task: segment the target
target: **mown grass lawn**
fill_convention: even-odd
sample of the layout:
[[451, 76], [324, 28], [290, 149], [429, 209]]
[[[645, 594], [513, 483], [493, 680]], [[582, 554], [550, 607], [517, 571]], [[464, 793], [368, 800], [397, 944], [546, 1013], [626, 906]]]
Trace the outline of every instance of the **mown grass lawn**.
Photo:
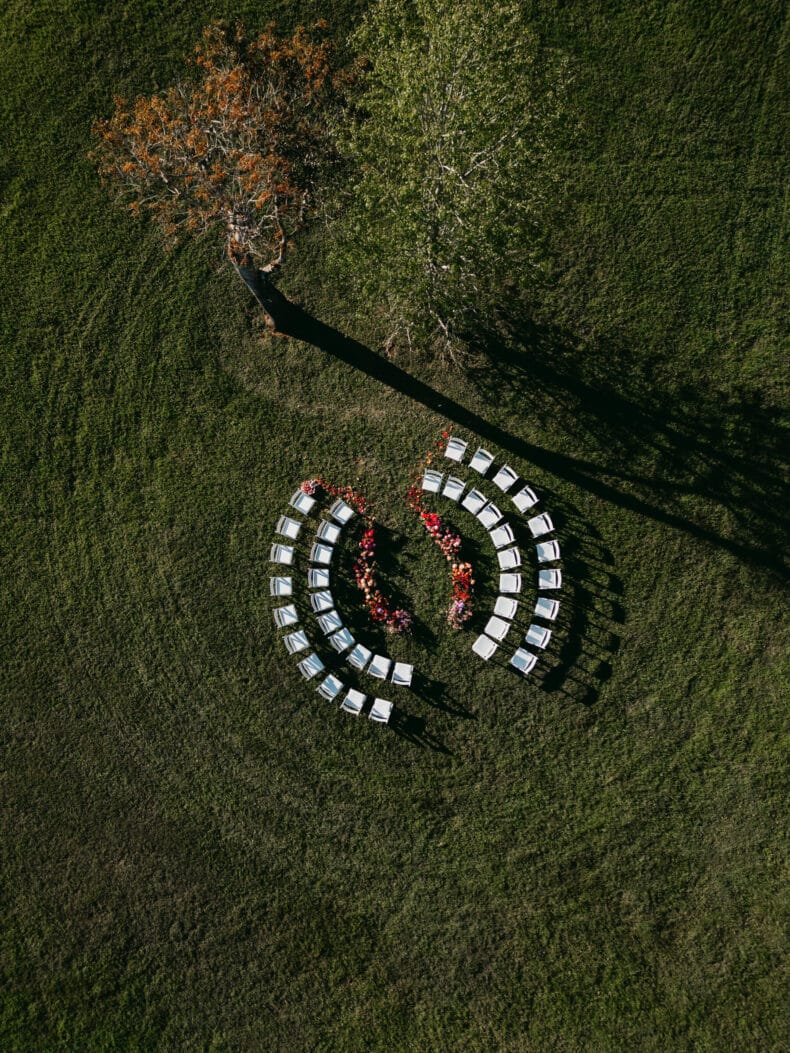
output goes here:
[[[317, 347], [264, 337], [249, 297], [210, 246], [187, 246], [165, 257], [154, 232], [111, 208], [86, 159], [92, 117], [109, 112], [112, 96], [168, 84], [204, 23], [219, 13], [255, 25], [331, 15], [342, 38], [365, 5], [10, 4], [5, 7], [0, 65], [2, 288], [2, 677], [4, 706], [1, 1048], [9, 1050], [779, 1050], [786, 1047], [787, 789], [785, 162], [788, 22], [782, 4], [530, 4], [539, 31], [572, 57], [578, 131], [562, 160], [563, 204], [553, 222], [553, 280], [527, 300], [508, 290], [495, 331], [484, 335], [469, 373], [401, 355], [393, 365], [439, 394], [440, 410], [403, 374], [394, 390]], [[430, 688], [395, 699], [406, 720], [404, 735], [338, 714], [301, 682], [272, 632], [267, 556], [274, 521], [298, 481], [319, 472], [365, 490], [391, 533], [391, 576], [420, 617], [420, 633], [391, 647], [426, 671]], [[480, 436], [535, 484], [556, 521], [566, 554], [563, 619], [541, 673], [525, 683], [470, 658], [470, 639], [441, 625], [448, 580], [441, 560], [403, 509], [409, 471], [448, 422], [473, 443]], [[382, 334], [337, 283], [326, 233], [317, 231], [295, 256], [288, 289], [319, 318], [371, 347]], [[480, 624], [493, 596], [493, 567], [482, 536], [461, 520], [478, 568]]]

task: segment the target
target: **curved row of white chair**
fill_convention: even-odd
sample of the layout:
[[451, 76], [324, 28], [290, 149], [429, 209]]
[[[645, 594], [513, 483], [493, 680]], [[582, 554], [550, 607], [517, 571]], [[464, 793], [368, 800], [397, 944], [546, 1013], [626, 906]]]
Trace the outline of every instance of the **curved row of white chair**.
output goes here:
[[[336, 609], [330, 587], [330, 565], [342, 529], [355, 514], [354, 509], [339, 497], [328, 510], [331, 519], [321, 519], [310, 552], [310, 564], [307, 576], [311, 607], [320, 629], [340, 654], [353, 648], [346, 656], [346, 660], [357, 669], [384, 680], [392, 669], [392, 683], [408, 686], [411, 682], [413, 667], [404, 663], [394, 663], [385, 656], [372, 654], [370, 650], [355, 641]], [[345, 692], [340, 708], [355, 715], [362, 713], [368, 698], [363, 692], [348, 687], [337, 676], [330, 674], [323, 679], [316, 690], [331, 702]], [[297, 655], [311, 646], [304, 629], [298, 628], [298, 613], [293, 602], [272, 611], [277, 627], [293, 629], [281, 639], [289, 653]], [[279, 517], [275, 531], [292, 542], [297, 538], [304, 523], [288, 515]], [[275, 542], [270, 550], [270, 563], [293, 566], [295, 551], [292, 545]], [[300, 673], [308, 681], [326, 668], [318, 654], [314, 652], [296, 664]], [[391, 701], [375, 697], [368, 716], [375, 721], [388, 724], [394, 707]], [[289, 576], [278, 575], [270, 578], [270, 592], [273, 597], [287, 597], [293, 594], [293, 579]], [[299, 489], [291, 497], [289, 503], [294, 510], [305, 515], [310, 514], [317, 501]]]
[[[511, 597], [521, 592], [523, 578], [515, 569], [521, 566], [521, 554], [511, 528], [500, 509], [479, 490], [472, 488], [460, 502], [462, 507], [476, 517], [487, 531], [496, 550], [500, 569], [499, 593], [493, 613], [483, 632], [472, 645], [472, 650], [486, 661], [494, 654], [510, 630], [518, 608], [518, 601]], [[465, 481], [450, 474], [445, 483], [443, 473], [428, 469], [423, 475], [422, 488], [458, 503], [467, 485]], [[533, 622], [528, 629], [523, 642], [537, 649], [546, 649], [552, 634], [550, 629]], [[521, 645], [511, 657], [510, 664], [523, 673], [528, 674], [537, 663], [538, 656]], [[554, 524], [547, 512], [528, 519], [527, 526], [533, 538], [537, 540], [554, 530]], [[532, 616], [548, 621], [554, 621], [559, 611], [559, 600], [539, 596]], [[560, 547], [556, 539], [536, 543], [536, 554], [539, 565], [560, 560]], [[508, 493], [519, 479], [518, 473], [505, 463], [490, 480], [504, 493]], [[561, 588], [562, 576], [560, 568], [538, 570], [538, 591], [555, 590]], [[519, 512], [524, 514], [538, 503], [538, 496], [526, 485], [510, 498]], [[494, 455], [480, 446], [468, 465], [484, 477], [494, 461]], [[445, 452], [445, 457], [460, 464], [463, 460], [468, 444], [461, 439], [450, 437]]]

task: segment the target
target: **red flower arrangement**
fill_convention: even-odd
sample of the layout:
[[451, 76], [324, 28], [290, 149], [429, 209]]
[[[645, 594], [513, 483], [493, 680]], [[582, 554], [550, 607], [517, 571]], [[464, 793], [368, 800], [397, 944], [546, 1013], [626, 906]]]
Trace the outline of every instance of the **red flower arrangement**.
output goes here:
[[356, 584], [364, 596], [365, 605], [372, 620], [383, 625], [389, 633], [408, 633], [412, 625], [412, 615], [404, 609], [395, 607], [384, 595], [378, 586], [376, 574], [378, 568], [375, 556], [376, 543], [375, 532], [375, 521], [371, 513], [368, 501], [360, 492], [351, 487], [338, 487], [320, 477], [306, 481], [301, 484], [302, 491], [312, 496], [321, 491], [344, 500], [366, 519], [366, 526], [358, 547], [358, 555], [353, 565]]
[[[433, 458], [433, 450], [427, 454], [418, 474], [408, 491], [407, 497], [409, 506], [420, 518], [432, 539], [437, 545], [447, 561], [452, 564], [452, 598], [447, 614], [447, 621], [454, 629], [459, 629], [473, 616], [472, 599], [472, 589], [474, 582], [472, 565], [467, 562], [459, 562], [457, 558], [461, 547], [461, 539], [459, 535], [444, 525], [440, 516], [423, 508], [422, 502], [423, 492], [419, 481], [425, 468], [429, 465]], [[445, 448], [449, 433], [445, 431], [435, 445], [436, 451], [441, 451]]]

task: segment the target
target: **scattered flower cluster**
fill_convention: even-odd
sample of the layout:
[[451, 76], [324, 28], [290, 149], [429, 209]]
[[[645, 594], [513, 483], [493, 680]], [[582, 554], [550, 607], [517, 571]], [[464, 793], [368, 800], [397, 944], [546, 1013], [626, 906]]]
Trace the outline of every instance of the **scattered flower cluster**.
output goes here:
[[[425, 469], [433, 461], [434, 451], [427, 454], [415, 480], [409, 488], [407, 496], [409, 507], [419, 516], [431, 538], [437, 545], [447, 561], [452, 564], [452, 599], [447, 614], [447, 622], [454, 628], [459, 629], [474, 615], [471, 601], [474, 582], [472, 565], [467, 562], [459, 562], [457, 558], [461, 548], [461, 538], [456, 532], [444, 525], [440, 516], [423, 508], [423, 492], [419, 481]], [[435, 445], [435, 451], [443, 452], [450, 434], [444, 431]]]

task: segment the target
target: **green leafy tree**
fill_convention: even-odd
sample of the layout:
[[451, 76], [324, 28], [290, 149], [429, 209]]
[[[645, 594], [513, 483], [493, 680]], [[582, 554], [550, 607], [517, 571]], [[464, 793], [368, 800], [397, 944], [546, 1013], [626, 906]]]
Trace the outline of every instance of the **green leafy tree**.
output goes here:
[[556, 177], [553, 146], [568, 76], [565, 60], [542, 46], [525, 21], [521, 3], [478, 0], [380, 0], [368, 15], [354, 42], [371, 62], [358, 118], [352, 128], [349, 147], [358, 175], [345, 220], [346, 263], [354, 278], [361, 301], [379, 313], [385, 347], [423, 342], [452, 357], [487, 316], [505, 288], [534, 282], [543, 265], [543, 214]]

